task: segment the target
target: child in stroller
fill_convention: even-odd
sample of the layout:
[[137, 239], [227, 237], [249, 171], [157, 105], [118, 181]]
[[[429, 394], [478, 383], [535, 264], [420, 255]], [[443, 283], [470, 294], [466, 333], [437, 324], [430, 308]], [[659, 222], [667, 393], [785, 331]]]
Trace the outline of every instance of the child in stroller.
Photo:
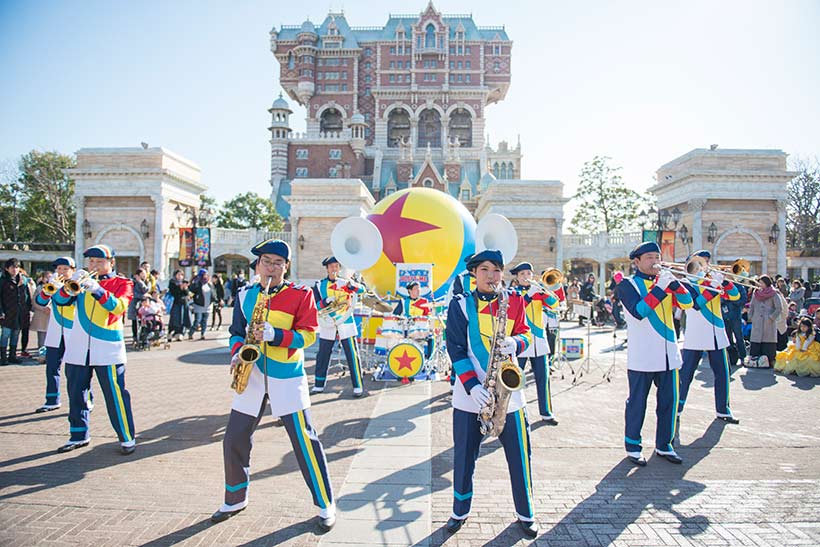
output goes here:
[[148, 349], [153, 345], [158, 346], [160, 340], [164, 339], [164, 325], [161, 311], [159, 307], [152, 297], [146, 295], [142, 300], [137, 312], [138, 319], [139, 323], [138, 328], [138, 338], [137, 349], [141, 350]]

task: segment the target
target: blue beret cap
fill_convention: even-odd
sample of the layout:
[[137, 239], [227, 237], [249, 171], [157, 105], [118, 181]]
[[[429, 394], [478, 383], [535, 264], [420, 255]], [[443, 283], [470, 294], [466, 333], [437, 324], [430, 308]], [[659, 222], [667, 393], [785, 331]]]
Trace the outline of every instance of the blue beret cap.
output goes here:
[[72, 268], [76, 268], [76, 264], [73, 258], [67, 256], [65, 257], [59, 257], [52, 263], [52, 267], [56, 268], [58, 266], [68, 266]]
[[280, 256], [289, 261], [291, 252], [290, 247], [287, 243], [279, 239], [269, 239], [258, 244], [251, 249], [251, 253], [256, 256], [260, 256], [264, 254], [274, 254]]
[[201, 276], [208, 273], [207, 269], [206, 269], [203, 268], [198, 270], [198, 276]]
[[85, 250], [83, 254], [84, 257], [104, 258], [109, 259], [114, 258], [115, 254], [113, 250], [109, 246], [105, 245], [95, 245]]
[[510, 273], [515, 274], [516, 274], [522, 271], [533, 271], [533, 267], [531, 263], [527, 262], [522, 262], [520, 263], [510, 270]]
[[637, 258], [646, 253], [653, 252], [661, 253], [660, 248], [656, 242], [644, 242], [639, 245], [632, 250], [629, 255], [630, 260]]
[[711, 258], [711, 254], [708, 250], [702, 249], [691, 253], [693, 254], [689, 256], [699, 256], [705, 258], [708, 260], [712, 259]]
[[405, 287], [408, 291], [413, 288], [415, 287], [419, 287], [419, 283], [415, 281], [410, 281]]
[[504, 266], [504, 260], [501, 251], [492, 249], [488, 249], [475, 254], [471, 257], [466, 266], [469, 271], [481, 264], [482, 262], [489, 261], [497, 265], [502, 269]]
[[331, 264], [338, 263], [339, 263], [335, 256], [329, 256], [322, 260], [322, 266], [327, 266]]

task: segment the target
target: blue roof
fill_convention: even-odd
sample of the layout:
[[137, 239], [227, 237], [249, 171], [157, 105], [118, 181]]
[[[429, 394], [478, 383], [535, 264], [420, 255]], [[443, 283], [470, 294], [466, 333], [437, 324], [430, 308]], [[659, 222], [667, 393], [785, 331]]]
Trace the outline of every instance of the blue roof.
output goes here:
[[[384, 27], [351, 28], [343, 14], [337, 13], [330, 13], [316, 31], [320, 37], [326, 36], [331, 21], [335, 21], [340, 35], [344, 37], [343, 48], [347, 49], [358, 48], [360, 43], [382, 41], [395, 40], [397, 28], [402, 24], [409, 37], [411, 33], [411, 26], [418, 21], [419, 16], [401, 16], [391, 15]], [[466, 41], [492, 40], [498, 35], [500, 39], [508, 42], [509, 38], [504, 27], [499, 26], [489, 27], [478, 27], [471, 16], [442, 16], [442, 19], [449, 29], [449, 37], [453, 40], [460, 23], [463, 27]], [[288, 25], [282, 27], [279, 32], [278, 39], [283, 41], [294, 40], [303, 29], [298, 26]]]

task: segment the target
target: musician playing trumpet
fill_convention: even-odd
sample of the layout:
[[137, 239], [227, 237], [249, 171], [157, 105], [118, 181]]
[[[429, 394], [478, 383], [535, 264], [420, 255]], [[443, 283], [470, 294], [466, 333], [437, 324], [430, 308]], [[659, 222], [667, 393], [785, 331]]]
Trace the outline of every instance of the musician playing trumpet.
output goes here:
[[521, 262], [509, 271], [515, 276], [517, 292], [523, 297], [525, 304], [525, 317], [533, 338], [533, 343], [524, 351], [518, 354], [518, 363], [523, 371], [529, 359], [534, 374], [540, 418], [548, 425], [558, 425], [553, 413], [550, 391], [550, 382], [547, 355], [554, 356], [555, 335], [549, 331], [546, 319], [547, 313], [555, 313], [558, 309], [560, 302], [556, 294], [537, 285], [532, 283], [534, 273], [532, 265], [528, 262]]
[[636, 465], [644, 467], [647, 463], [641, 452], [642, 448], [641, 432], [645, 416], [648, 394], [653, 384], [657, 387], [655, 453], [676, 465], [683, 462], [672, 446], [676, 428], [676, 411], [678, 403], [679, 371], [682, 361], [676, 338], [673, 321], [673, 308], [687, 309], [692, 307], [692, 297], [671, 272], [660, 268], [660, 248], [656, 242], [645, 242], [636, 247], [629, 256], [636, 271], [633, 276], [625, 277], [616, 288], [617, 295], [627, 311], [628, 352], [627, 361], [629, 391], [625, 412], [625, 433], [624, 440], [627, 458]]
[[[734, 424], [739, 423], [731, 411], [729, 394], [730, 372], [727, 348], [729, 344], [721, 309], [721, 301], [737, 301], [740, 296], [737, 287], [718, 270], [710, 270], [708, 278], [706, 269], [711, 255], [708, 251], [702, 250], [694, 253], [686, 260], [686, 268], [691, 280], [687, 287], [693, 299], [694, 306], [686, 310], [686, 324], [683, 344], [680, 395], [677, 412], [678, 418], [678, 427], [692, 381], [704, 351], [707, 353], [710, 366], [714, 374], [714, 390], [716, 414], [718, 419]], [[713, 289], [722, 289], [718, 293]]]
[[[351, 313], [343, 319], [329, 317], [319, 322], [319, 349], [317, 354], [314, 386], [310, 392], [319, 393], [324, 391], [330, 359], [337, 337], [344, 351], [350, 372], [354, 397], [363, 397], [361, 365], [355, 341], [358, 331], [353, 314]], [[321, 310], [344, 301], [352, 306], [352, 295], [365, 293], [365, 286], [339, 277], [341, 265], [333, 255], [324, 259], [322, 263], [327, 272], [326, 278], [318, 280], [312, 288], [317, 308]]]
[[133, 294], [133, 281], [115, 273], [115, 251], [106, 245], [95, 245], [84, 251], [89, 269], [96, 272], [96, 277], [81, 269], [76, 271], [52, 297], [52, 302], [58, 306], [74, 306], [73, 324], [65, 343], [64, 361], [69, 399], [70, 440], [57, 451], [66, 452], [89, 445], [90, 412], [87, 399], [92, 375], [96, 375], [104, 396], [110, 422], [117, 434], [122, 454], [132, 454], [136, 448], [134, 423], [131, 408], [131, 396], [125, 385], [125, 372], [126, 354], [123, 330], [123, 319]]
[[[309, 392], [304, 366], [304, 349], [316, 341], [317, 313], [310, 289], [285, 281], [284, 277], [290, 265], [291, 250], [288, 244], [278, 239], [269, 239], [254, 246], [250, 251], [258, 257], [256, 267], [258, 282], [241, 288], [237, 295], [230, 329], [231, 370], [240, 363], [240, 352], [250, 329], [252, 340], [259, 341], [260, 355], [251, 370], [246, 389], [234, 396], [223, 442], [225, 477], [224, 503], [210, 518], [215, 524], [230, 518], [247, 507], [250, 472], [250, 456], [253, 434], [266, 408], [270, 404], [271, 415], [281, 418], [290, 439], [303, 477], [316, 505], [320, 509], [318, 525], [326, 532], [335, 522], [335, 505], [323, 447], [311, 422]], [[259, 301], [263, 307], [263, 322], [249, 324]]]
[[[491, 395], [483, 385], [491, 356], [490, 347], [498, 320], [499, 294], [495, 289], [508, 290], [501, 287], [504, 263], [502, 253], [497, 250], [484, 250], [473, 256], [466, 265], [475, 280], [475, 291], [455, 295], [449, 304], [446, 328], [447, 349], [457, 377], [453, 393], [453, 438], [454, 442], [453, 509], [446, 527], [449, 533], [457, 532], [470, 514], [473, 495], [473, 476], [481, 442], [483, 438], [478, 420], [478, 412], [488, 401]], [[526, 411], [526, 401], [523, 389], [511, 393], [506, 411], [506, 420], [499, 439], [505, 451], [516, 513], [521, 527], [529, 537], [536, 537], [538, 529], [535, 517], [532, 491], [530, 434]], [[498, 342], [501, 354], [513, 356], [526, 350], [532, 344], [532, 337], [525, 318], [524, 300], [513, 291], [509, 296], [505, 334]]]

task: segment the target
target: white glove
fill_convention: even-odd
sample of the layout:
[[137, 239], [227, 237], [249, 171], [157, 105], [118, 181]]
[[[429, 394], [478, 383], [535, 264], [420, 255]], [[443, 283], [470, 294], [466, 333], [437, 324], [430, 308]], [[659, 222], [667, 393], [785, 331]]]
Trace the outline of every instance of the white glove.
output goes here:
[[81, 287], [85, 290], [93, 293], [101, 289], [99, 282], [95, 279], [91, 278], [87, 278], [80, 283]]
[[77, 269], [71, 277], [71, 279], [76, 281], [83, 277], [85, 276], [89, 273], [85, 270], [83, 269]]
[[253, 276], [250, 281], [250, 285], [254, 285], [261, 282], [261, 276], [257, 274]]
[[514, 338], [510, 337], [505, 337], [501, 342], [499, 349], [500, 352], [505, 355], [515, 355], [517, 348], [517, 344]]
[[333, 296], [328, 296], [325, 300], [326, 304], [329, 304], [335, 301], [337, 297]]
[[479, 408], [483, 407], [490, 399], [490, 395], [488, 391], [481, 385], [475, 385], [470, 391], [469, 395]]
[[276, 331], [275, 327], [268, 323], [264, 323], [262, 336], [263, 340], [267, 342], [271, 342], [274, 340]]
[[714, 271], [711, 275], [711, 277], [714, 283], [718, 286], [722, 286], [725, 278], [724, 274], [722, 272]]
[[656, 285], [662, 289], [666, 290], [670, 284], [676, 280], [675, 276], [671, 272], [667, 271], [663, 271], [659, 276]]
[[241, 361], [241, 359], [238, 351], [237, 353], [232, 356], [230, 363], [230, 369], [231, 373], [232, 373], [235, 367], [238, 366]]
[[540, 290], [534, 286], [530, 286], [530, 288], [528, 289], [526, 294], [531, 298], [532, 298], [540, 292]]

